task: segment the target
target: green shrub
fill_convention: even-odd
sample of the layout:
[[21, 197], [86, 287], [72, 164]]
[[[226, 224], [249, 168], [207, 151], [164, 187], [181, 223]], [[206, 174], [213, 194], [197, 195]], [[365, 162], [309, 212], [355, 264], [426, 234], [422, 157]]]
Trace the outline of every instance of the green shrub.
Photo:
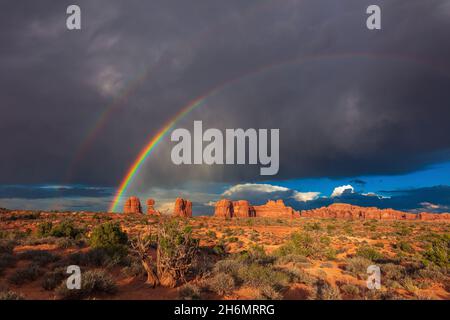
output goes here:
[[53, 226], [52, 222], [42, 222], [37, 225], [36, 234], [36, 236], [41, 238], [43, 237], [47, 237], [51, 236], [52, 232]]
[[99, 248], [104, 249], [111, 255], [125, 256], [127, 250], [127, 246], [128, 238], [126, 233], [122, 231], [119, 223], [107, 222], [96, 227], [92, 232], [90, 239], [90, 244], [92, 248]]
[[268, 256], [265, 251], [264, 247], [261, 245], [250, 245], [249, 249], [245, 251], [240, 252], [237, 256], [237, 259], [243, 262], [249, 263], [253, 263], [253, 262], [257, 263], [262, 264], [272, 263], [275, 259], [275, 257]]
[[75, 226], [74, 222], [70, 220], [65, 220], [63, 221], [57, 225], [52, 227], [50, 234], [51, 236], [60, 238], [65, 237], [75, 239], [79, 237], [83, 234], [83, 231]]
[[356, 252], [356, 256], [365, 258], [372, 261], [376, 261], [382, 259], [383, 257], [384, 256], [380, 253], [374, 248], [367, 246], [362, 246], [358, 248]]
[[321, 223], [316, 222], [314, 223], [309, 223], [305, 224], [304, 229], [308, 231], [318, 231], [322, 229], [321, 225], [319, 224]]
[[395, 244], [395, 248], [400, 249], [402, 251], [409, 253], [414, 253], [415, 250], [414, 249], [411, 245], [410, 243], [404, 241], [400, 241]]
[[288, 241], [277, 250], [276, 253], [277, 256], [281, 256], [291, 254], [301, 255], [307, 257], [316, 257], [321, 254], [321, 249], [320, 242], [316, 242], [310, 234], [306, 233], [300, 233], [296, 232], [291, 235], [290, 241]]
[[215, 232], [211, 230], [209, 230], [206, 234], [206, 236], [212, 239], [216, 239], [217, 237], [216, 232]]
[[72, 290], [68, 289], [66, 283], [64, 282], [59, 285], [56, 290], [56, 295], [61, 299], [83, 299], [88, 298], [99, 295], [108, 294], [112, 294], [116, 293], [117, 289], [116, 285], [110, 275], [103, 271], [88, 271], [82, 274], [81, 289], [76, 289]]
[[431, 239], [430, 243], [427, 248], [423, 255], [425, 264], [433, 263], [439, 267], [450, 268], [450, 234], [445, 234], [443, 235], [434, 235]]

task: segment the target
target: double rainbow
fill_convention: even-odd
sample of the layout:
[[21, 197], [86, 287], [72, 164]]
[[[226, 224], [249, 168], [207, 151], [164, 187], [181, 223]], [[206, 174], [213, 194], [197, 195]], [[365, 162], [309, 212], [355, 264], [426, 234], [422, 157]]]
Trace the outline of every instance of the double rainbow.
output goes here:
[[120, 185], [112, 203], [109, 209], [110, 212], [115, 212], [123, 196], [126, 192], [133, 178], [146, 160], [155, 148], [174, 126], [180, 120], [193, 110], [206, 102], [207, 98], [217, 93], [227, 87], [245, 78], [252, 76], [261, 74], [285, 66], [302, 64], [308, 62], [316, 61], [333, 58], [372, 58], [394, 60], [400, 60], [410, 62], [424, 66], [448, 77], [447, 69], [443, 66], [428, 62], [412, 57], [365, 53], [345, 53], [342, 54], [306, 56], [301, 58], [297, 58], [264, 66], [226, 82], [216, 87], [200, 97], [190, 102], [167, 123], [162, 128], [156, 135], [152, 137], [149, 143], [143, 148], [123, 179]]

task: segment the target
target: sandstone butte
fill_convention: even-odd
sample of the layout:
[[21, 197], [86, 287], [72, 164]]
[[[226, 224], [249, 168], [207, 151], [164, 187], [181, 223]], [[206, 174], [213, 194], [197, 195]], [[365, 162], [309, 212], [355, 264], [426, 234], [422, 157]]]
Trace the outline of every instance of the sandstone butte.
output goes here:
[[181, 198], [177, 198], [175, 202], [173, 216], [188, 218], [192, 217], [192, 202]]
[[[374, 207], [363, 207], [347, 204], [338, 203], [316, 209], [309, 210], [297, 211], [290, 207], [285, 205], [283, 200], [269, 200], [265, 205], [252, 205], [246, 200], [233, 201], [226, 199], [222, 199], [216, 202], [214, 216], [222, 218], [236, 218], [257, 217], [280, 218], [298, 218], [302, 217], [321, 218], [365, 219], [388, 220], [409, 220], [432, 221], [450, 221], [450, 213], [439, 213], [441, 214], [423, 212], [419, 213], [411, 213], [390, 209], [381, 209]], [[174, 207], [173, 216], [188, 218], [192, 217], [192, 202], [181, 198], [177, 198]], [[142, 213], [142, 210], [139, 198], [135, 197], [129, 197], [125, 203], [124, 209], [124, 213]], [[147, 199], [147, 214], [160, 216], [162, 214], [154, 208], [155, 200]]]
[[124, 205], [124, 213], [129, 214], [139, 213], [141, 214], [142, 213], [142, 209], [140, 201], [138, 197], [132, 196], [127, 199]]

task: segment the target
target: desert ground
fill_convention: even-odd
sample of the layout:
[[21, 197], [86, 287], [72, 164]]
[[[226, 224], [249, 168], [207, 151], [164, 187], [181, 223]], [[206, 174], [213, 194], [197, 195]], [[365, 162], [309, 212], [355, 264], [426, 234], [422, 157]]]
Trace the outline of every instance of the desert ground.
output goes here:
[[[449, 254], [450, 246], [450, 223], [433, 221], [354, 220], [347, 219], [313, 218], [282, 219], [278, 218], [238, 218], [228, 219], [205, 216], [188, 218], [160, 217], [142, 214], [123, 214], [70, 212], [12, 211], [0, 209], [0, 299], [274, 299], [441, 299], [450, 300]], [[157, 284], [151, 282], [145, 264], [155, 274], [159, 273], [158, 259], [162, 260], [157, 248], [161, 248], [172, 266], [181, 265], [169, 282], [160, 277]], [[68, 265], [79, 265], [82, 271], [82, 289], [68, 291], [65, 280], [70, 276], [66, 273]], [[381, 290], [368, 290], [366, 282], [368, 265], [378, 265], [381, 270]], [[176, 264], [169, 259], [177, 254], [180, 258]], [[169, 239], [161, 236], [161, 228], [167, 232]]]

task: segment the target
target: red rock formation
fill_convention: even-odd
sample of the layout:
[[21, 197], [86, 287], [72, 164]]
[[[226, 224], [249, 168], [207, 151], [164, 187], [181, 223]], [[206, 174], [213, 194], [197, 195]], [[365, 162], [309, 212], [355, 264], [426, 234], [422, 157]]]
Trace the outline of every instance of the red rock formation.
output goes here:
[[233, 205], [232, 201], [226, 199], [222, 199], [218, 201], [217, 200], [215, 207], [215, 211], [214, 216], [218, 217], [227, 218], [232, 218], [234, 214], [233, 209]]
[[175, 204], [174, 211], [173, 215], [176, 216], [187, 218], [192, 217], [192, 202], [181, 198], [177, 198]]
[[427, 221], [434, 221], [436, 220], [441, 221], [443, 220], [450, 221], [450, 213], [443, 213], [439, 214], [427, 213], [423, 212], [418, 214], [420, 220]]
[[433, 221], [437, 220], [441, 221], [450, 220], [450, 214], [446, 213], [441, 214], [421, 213], [417, 214], [404, 212], [392, 209], [379, 209], [375, 207], [362, 207], [346, 204], [337, 203], [329, 206], [311, 210], [305, 210], [301, 212], [301, 217], [312, 217], [335, 218], [360, 219], [394, 220], [416, 220]]
[[215, 211], [214, 215], [218, 217], [230, 218], [235, 217], [239, 217], [243, 218], [250, 217], [274, 217], [291, 218], [295, 216], [299, 217], [299, 213], [291, 208], [286, 206], [282, 200], [272, 201], [268, 201], [267, 204], [259, 206], [251, 206], [247, 200], [232, 201], [225, 199], [223, 199], [216, 202]]
[[142, 214], [142, 210], [140, 201], [138, 197], [132, 196], [127, 199], [124, 205], [124, 213], [131, 214], [138, 214], [136, 213]]
[[299, 213], [292, 208], [285, 205], [282, 199], [276, 201], [270, 200], [264, 205], [254, 206], [255, 214], [256, 217], [260, 217], [281, 218], [289, 218], [298, 217]]
[[237, 201], [234, 201], [233, 204], [233, 217], [240, 217], [242, 218], [251, 217], [251, 210], [252, 208], [247, 200], [241, 200]]
[[153, 199], [148, 199], [147, 202], [147, 213], [148, 215], [159, 216], [162, 214], [154, 208], [155, 202], [155, 200]]

